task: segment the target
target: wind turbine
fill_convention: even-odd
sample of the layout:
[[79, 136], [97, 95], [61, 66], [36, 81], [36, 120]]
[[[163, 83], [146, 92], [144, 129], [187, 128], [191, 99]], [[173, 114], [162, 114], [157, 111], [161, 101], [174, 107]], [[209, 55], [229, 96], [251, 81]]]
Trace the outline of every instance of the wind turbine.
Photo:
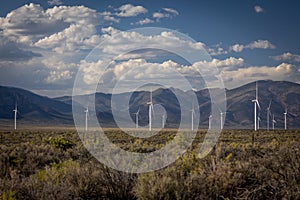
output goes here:
[[17, 103], [16, 101], [15, 108], [13, 111], [14, 113], [14, 128], [16, 131], [17, 128], [16, 123], [18, 110], [17, 107]]
[[220, 108], [218, 108], [220, 112], [220, 128], [223, 129], [223, 125], [224, 127], [223, 122], [224, 116], [223, 118], [224, 114], [228, 113], [227, 112], [223, 112]]
[[89, 111], [87, 106], [85, 110], [84, 109], [85, 115], [85, 131], [88, 131], [88, 115]]
[[220, 125], [222, 130], [224, 125], [223, 122], [223, 118], [224, 120], [223, 115], [227, 113], [225, 112], [220, 111], [220, 122], [221, 124]]
[[274, 113], [272, 116], [272, 125], [273, 131], [275, 126], [276, 120], [275, 122]]
[[287, 130], [287, 108], [285, 108], [285, 112], [283, 113], [284, 115], [284, 120], [285, 124], [284, 125], [284, 129]]
[[194, 128], [194, 119], [195, 113], [194, 106], [194, 102], [193, 100], [192, 109], [190, 110], [191, 112], [191, 129], [193, 132]]
[[135, 115], [136, 125], [137, 130], [139, 127], [138, 121], [139, 117], [140, 107], [136, 113], [132, 113]]
[[154, 112], [153, 106], [152, 95], [152, 90], [151, 88], [150, 95], [150, 101], [146, 103], [148, 104], [146, 105], [149, 105], [149, 113], [148, 111], [149, 117], [149, 131], [153, 130], [152, 129], [152, 112]]
[[260, 116], [260, 112], [259, 112], [257, 120], [257, 127], [258, 131], [260, 128], [260, 124], [261, 120]]
[[162, 130], [164, 128], [165, 124], [165, 114], [162, 114]]
[[271, 99], [268, 107], [267, 110], [267, 129], [269, 132], [269, 126], [270, 128], [269, 123], [269, 118], [271, 115], [270, 109], [272, 101]]
[[208, 120], [209, 125], [208, 129], [211, 129], [211, 123], [212, 115], [209, 116], [209, 122]]
[[254, 104], [254, 130], [257, 131], [257, 107], [256, 107], [257, 105], [260, 110], [260, 106], [258, 100], [258, 86], [256, 81], [256, 98], [253, 100], [252, 101]]

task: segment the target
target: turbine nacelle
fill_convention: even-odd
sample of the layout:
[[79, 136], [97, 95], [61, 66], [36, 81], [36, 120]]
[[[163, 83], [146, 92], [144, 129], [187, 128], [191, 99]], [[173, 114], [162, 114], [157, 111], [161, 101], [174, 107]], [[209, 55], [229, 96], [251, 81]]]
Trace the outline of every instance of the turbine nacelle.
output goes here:
[[255, 99], [251, 101], [256, 104], [260, 110], [261, 110], [261, 109], [258, 99]]

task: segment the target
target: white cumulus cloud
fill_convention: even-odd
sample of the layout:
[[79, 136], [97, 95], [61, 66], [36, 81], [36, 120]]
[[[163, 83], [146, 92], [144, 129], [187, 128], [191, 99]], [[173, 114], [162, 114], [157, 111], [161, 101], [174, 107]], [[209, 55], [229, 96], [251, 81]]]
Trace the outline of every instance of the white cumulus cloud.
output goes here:
[[232, 45], [229, 49], [231, 51], [240, 52], [244, 50], [245, 49], [272, 49], [276, 48], [276, 46], [272, 44], [272, 43], [267, 40], [256, 40], [258, 41], [254, 41], [246, 45], [240, 44], [236, 44]]
[[49, 0], [46, 2], [50, 5], [60, 5], [64, 3], [60, 0]]
[[296, 62], [300, 62], [300, 55], [289, 53], [291, 52], [286, 52], [288, 53], [284, 53], [281, 55], [273, 56], [273, 59], [279, 61], [289, 61]]
[[112, 12], [104, 12], [100, 13], [93, 9], [83, 6], [56, 6], [44, 10], [40, 5], [31, 3], [32, 4], [25, 5], [13, 10], [4, 17], [0, 17], [0, 28], [4, 37], [21, 44], [55, 51], [61, 53], [68, 51], [77, 51], [81, 49], [86, 49], [95, 45], [100, 41], [100, 37], [96, 30], [96, 27], [106, 21], [119, 22], [119, 19], [114, 18]]
[[244, 45], [238, 44], [234, 44], [234, 45], [230, 47], [230, 50], [237, 52], [239, 52], [244, 51], [242, 50], [246, 47]]
[[168, 80], [169, 85], [167, 87], [174, 86], [180, 87], [181, 82], [178, 79], [178, 75], [186, 80], [188, 79], [193, 88], [201, 89], [204, 85], [199, 85], [199, 77], [203, 76], [210, 81], [209, 85], [213, 87], [217, 85], [217, 77], [221, 77], [228, 88], [234, 88], [243, 84], [260, 79], [284, 80], [291, 81], [298, 81], [300, 73], [296, 66], [286, 63], [282, 63], [276, 66], [246, 66], [243, 58], [238, 58], [230, 57], [223, 60], [213, 59], [210, 61], [200, 61], [193, 63], [190, 65], [182, 65], [172, 60], [168, 60], [163, 62], [150, 62], [142, 58], [132, 59], [120, 62], [114, 62], [109, 69], [103, 70], [104, 64], [100, 61], [93, 63], [82, 62], [81, 65], [86, 71], [85, 81], [90, 84], [95, 82], [101, 76], [102, 85], [107, 88], [112, 87], [116, 82], [121, 81], [124, 83], [120, 89], [120, 91], [127, 91], [127, 85], [137, 85], [142, 82], [155, 82], [161, 80], [161, 79]]
[[256, 40], [258, 41], [254, 41], [247, 45], [246, 44], [246, 48], [255, 49], [272, 49], [276, 48], [275, 45], [274, 45], [267, 40]]
[[25, 5], [12, 11], [5, 16], [7, 17], [0, 17], [0, 29], [2, 29], [3, 35], [8, 37], [12, 40], [22, 43], [30, 44], [34, 41], [43, 37], [62, 30], [68, 26], [68, 23], [58, 19], [52, 16], [45, 12], [41, 6], [36, 4], [30, 3], [32, 4]]
[[169, 48], [175, 50], [185, 50], [190, 51], [197, 50], [205, 48], [205, 44], [200, 42], [193, 42], [185, 40], [176, 35], [172, 32], [167, 31], [163, 31], [159, 34], [153, 35], [144, 35], [140, 33], [136, 32], [132, 32], [120, 31], [112, 27], [102, 28], [103, 36], [102, 34], [101, 39], [106, 42], [102, 44], [102, 48], [103, 52], [114, 55], [118, 55], [129, 50], [133, 50], [140, 49], [144, 47], [149, 46], [150, 43], [152, 47], [160, 48], [164, 45], [164, 48]]
[[156, 12], [154, 13], [153, 14], [153, 18], [154, 18], [158, 19], [163, 18], [170, 16], [167, 14]]
[[143, 25], [151, 23], [154, 23], [154, 21], [148, 18], [144, 18], [146, 19], [143, 19], [135, 23], [136, 24]]
[[158, 12], [154, 12], [152, 15], [152, 17], [158, 21], [163, 18], [170, 18], [174, 16], [179, 15], [179, 12], [177, 10], [170, 8], [163, 8], [162, 10]]
[[118, 14], [117, 12], [117, 16], [124, 17], [132, 17], [136, 16], [140, 14], [144, 14], [148, 12], [148, 10], [142, 6], [135, 6], [131, 4], [125, 4], [118, 8], [119, 12]]
[[226, 51], [223, 47], [222, 49], [221, 44], [218, 44], [214, 46], [208, 48], [207, 50], [211, 56], [223, 55], [228, 53], [228, 51]]
[[290, 64], [284, 63], [282, 63], [276, 66], [253, 66], [244, 68], [240, 68], [233, 71], [222, 71], [222, 76], [221, 76], [227, 88], [234, 88], [252, 81], [264, 79], [268, 79], [280, 81], [289, 81], [298, 82], [299, 80], [300, 73], [297, 68], [296, 66]]
[[165, 10], [167, 12], [171, 13], [175, 15], [179, 15], [179, 12], [177, 10], [170, 8], [163, 8], [163, 10]]
[[264, 12], [263, 8], [261, 6], [257, 5], [253, 7], [255, 8], [254, 9], [256, 13], [260, 13]]
[[96, 35], [96, 31], [94, 26], [92, 25], [87, 25], [83, 26], [76, 24], [72, 24], [71, 26], [62, 31], [41, 39], [35, 43], [35, 46], [48, 49], [52, 49], [57, 52], [63, 54], [61, 53], [68, 52], [75, 52], [84, 49], [92, 48], [100, 42], [100, 38]]

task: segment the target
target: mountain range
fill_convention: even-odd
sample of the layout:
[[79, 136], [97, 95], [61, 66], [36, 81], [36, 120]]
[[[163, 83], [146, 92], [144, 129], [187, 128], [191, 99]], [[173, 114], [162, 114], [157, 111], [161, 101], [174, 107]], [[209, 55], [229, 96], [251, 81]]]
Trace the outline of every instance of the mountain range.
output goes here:
[[[30, 126], [36, 125], [39, 126], [74, 126], [72, 111], [72, 96], [67, 96], [52, 98], [38, 95], [26, 90], [12, 87], [0, 86], [0, 122], [1, 126], [12, 127], [13, 123], [13, 110], [17, 101], [18, 111], [17, 119], [19, 124]], [[259, 112], [261, 121], [260, 126], [265, 129], [267, 125], [267, 108], [271, 101], [271, 111], [274, 115], [276, 121], [275, 128], [284, 128], [284, 114], [285, 108], [288, 108], [287, 123], [289, 128], [296, 129], [300, 129], [300, 85], [296, 83], [281, 81], [262, 80], [258, 81], [259, 89], [259, 101], [261, 109]], [[227, 108], [226, 117], [224, 128], [253, 128], [253, 103], [251, 100], [255, 98], [255, 81], [233, 89], [226, 89]], [[191, 117], [189, 113], [181, 113], [179, 103], [173, 92], [174, 88], [157, 88], [153, 93], [153, 103], [164, 107], [167, 115], [166, 123], [166, 127], [177, 127], [181, 119], [181, 115], [188, 119]], [[135, 120], [135, 112], [140, 111], [139, 118], [139, 126], [146, 126], [148, 123], [148, 107], [147, 103], [150, 95], [149, 91], [136, 91], [130, 96], [126, 93], [116, 94], [119, 100], [129, 98], [129, 110], [133, 123]], [[116, 127], [111, 109], [111, 101], [112, 95], [103, 93], [95, 93], [95, 103], [96, 113], [98, 120], [103, 127]], [[208, 119], [211, 112], [211, 108], [210, 97], [208, 89], [197, 91], [181, 91], [176, 89], [178, 94], [184, 99], [190, 98], [191, 92], [195, 92], [198, 100], [200, 122], [199, 124], [200, 128], [208, 128]], [[80, 102], [76, 102], [75, 106], [81, 107], [84, 114], [84, 106], [80, 105]], [[155, 123], [161, 123], [160, 119]]]

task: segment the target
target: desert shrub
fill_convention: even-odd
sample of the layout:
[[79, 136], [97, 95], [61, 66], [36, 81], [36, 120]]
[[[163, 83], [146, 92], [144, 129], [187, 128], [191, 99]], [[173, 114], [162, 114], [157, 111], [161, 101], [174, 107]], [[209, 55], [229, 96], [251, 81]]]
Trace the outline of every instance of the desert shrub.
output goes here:
[[[203, 159], [198, 159], [196, 155], [204, 137], [204, 132], [200, 131], [192, 145], [184, 156], [179, 157], [175, 163], [161, 170], [144, 174], [132, 174], [116, 171], [102, 165], [87, 151], [74, 131], [58, 131], [48, 130], [43, 131], [1, 132], [0, 157], [0, 199], [300, 199], [300, 152], [299, 148], [300, 136], [299, 131], [279, 132], [281, 131], [255, 133], [255, 142], [251, 141], [252, 131], [246, 130], [229, 130], [223, 132], [217, 145], [209, 155]], [[149, 152], [160, 148], [173, 138], [173, 133], [166, 132], [152, 138], [140, 139], [119, 135], [120, 131], [110, 130], [107, 134], [119, 147], [136, 152]]]
[[54, 146], [55, 148], [64, 150], [65, 152], [68, 149], [72, 148], [75, 144], [69, 140], [61, 137], [53, 137], [55, 138], [50, 138], [48, 142]]
[[15, 191], [12, 191], [10, 190], [6, 192], [5, 190], [1, 195], [0, 193], [0, 199], [3, 200], [14, 200], [15, 198]]
[[28, 143], [22, 143], [12, 146], [8, 146], [0, 145], [0, 164], [1, 168], [0, 177], [9, 177], [11, 171], [14, 171], [21, 176], [27, 177], [32, 174], [41, 169], [52, 162], [56, 162], [59, 160], [59, 156], [52, 150], [51, 146], [43, 144], [39, 145], [36, 145]]
[[195, 171], [202, 167], [198, 164], [200, 164], [197, 160], [196, 154], [192, 153], [191, 154], [187, 154], [181, 157], [171, 166], [159, 171], [142, 174], [138, 177], [136, 184], [133, 189], [134, 193], [138, 199], [187, 199], [191, 195], [187, 192], [188, 190], [188, 182], [187, 177]]
[[[297, 148], [298, 143], [293, 142], [282, 145], [279, 149], [271, 147], [267, 153], [257, 156], [248, 150], [247, 158], [241, 161], [236, 159], [233, 154], [228, 154], [225, 158], [223, 151], [227, 148], [222, 149], [220, 145], [216, 147], [214, 152], [209, 156], [201, 160], [187, 159], [186, 155], [175, 164], [157, 172], [154, 172], [139, 176], [136, 184], [133, 190], [138, 199], [237, 199], [300, 199], [300, 151], [298, 146]], [[257, 146], [253, 148], [263, 149]]]
[[14, 189], [16, 198], [19, 199], [131, 199], [134, 197], [131, 193], [132, 185], [134, 181], [134, 176], [111, 170], [98, 163], [93, 162], [83, 163], [71, 160], [68, 160], [61, 163], [53, 163], [46, 167], [45, 169], [41, 170], [27, 178], [22, 180], [20, 184], [15, 187], [11, 180], [11, 189]]

